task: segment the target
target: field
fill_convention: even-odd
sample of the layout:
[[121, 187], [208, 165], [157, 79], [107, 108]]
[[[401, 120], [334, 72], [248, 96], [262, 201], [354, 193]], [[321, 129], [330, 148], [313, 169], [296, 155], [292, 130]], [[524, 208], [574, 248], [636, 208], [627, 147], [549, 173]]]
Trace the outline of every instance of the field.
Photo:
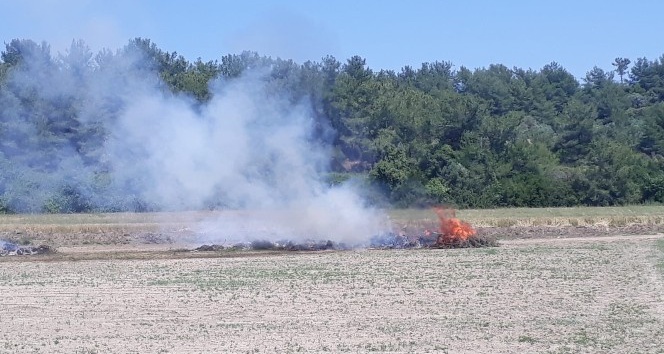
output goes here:
[[[527, 352], [560, 353], [664, 353], [664, 243], [662, 207], [617, 208], [522, 209], [458, 212], [459, 216], [479, 226], [480, 232], [499, 236], [500, 248], [437, 250], [432, 249], [301, 252], [238, 251], [188, 252], [186, 243], [193, 237], [188, 222], [206, 218], [201, 214], [148, 214], [9, 216], [0, 217], [0, 238], [25, 243], [46, 243], [58, 248], [53, 255], [0, 257], [0, 352], [58, 353], [157, 352], [186, 353], [215, 352], [395, 352], [504, 353]], [[391, 211], [398, 229], [410, 230], [434, 224], [435, 217], [425, 210]]]

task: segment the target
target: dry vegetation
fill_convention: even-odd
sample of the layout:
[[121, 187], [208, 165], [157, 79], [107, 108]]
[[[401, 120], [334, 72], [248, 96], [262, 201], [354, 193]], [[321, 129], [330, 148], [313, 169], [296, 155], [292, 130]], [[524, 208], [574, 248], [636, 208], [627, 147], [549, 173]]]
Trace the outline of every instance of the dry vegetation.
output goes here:
[[[187, 242], [193, 240], [197, 223], [214, 217], [219, 212], [189, 212], [185, 213], [125, 213], [103, 214], [0, 215], [0, 238], [23, 244], [34, 244], [43, 243], [53, 246], [89, 245]], [[525, 208], [470, 210], [459, 210], [457, 216], [467, 221], [480, 230], [480, 234], [489, 234], [502, 239], [532, 237], [561, 237], [585, 235], [599, 235], [640, 234], [664, 232], [664, 206], [654, 206], [547, 208]], [[403, 209], [389, 211], [389, 215], [396, 229], [411, 233], [418, 233], [425, 229], [437, 229], [439, 220], [430, 209]], [[240, 214], [245, 212], [222, 212]]]
[[[561, 227], [618, 227], [634, 225], [664, 226], [664, 206], [653, 205], [649, 206], [607, 207], [536, 208], [481, 209], [459, 210], [457, 216], [468, 221], [478, 227], [536, 227], [540, 226]], [[404, 209], [390, 211], [391, 218], [400, 224], [424, 224], [436, 222], [436, 216], [427, 209]]]
[[[122, 352], [359, 352], [382, 351], [398, 352], [501, 353], [528, 352], [557, 353], [661, 353], [664, 346], [664, 235], [656, 232], [658, 213], [641, 210], [635, 215], [606, 215], [613, 210], [578, 210], [596, 215], [572, 215], [573, 210], [551, 210], [553, 218], [608, 220], [632, 217], [653, 223], [643, 235], [583, 234], [583, 230], [619, 230], [626, 225], [565, 226], [563, 237], [503, 238], [499, 248], [440, 250], [425, 249], [306, 252], [184, 252], [177, 243], [151, 244], [141, 237], [152, 232], [171, 236], [201, 214], [170, 215], [165, 230], [158, 227], [160, 215], [152, 214], [50, 216], [48, 221], [38, 216], [6, 216], [0, 226], [5, 235], [37, 236], [60, 245], [55, 255], [0, 258], [0, 317], [0, 352], [89, 353]], [[502, 211], [461, 211], [458, 216], [477, 224], [491, 220], [531, 218], [529, 228], [540, 230], [534, 223], [547, 218], [546, 214], [534, 215], [532, 211], [514, 209], [512, 214]], [[405, 228], [424, 227], [428, 221], [419, 211], [397, 211], [391, 216]], [[98, 244], [81, 244], [82, 236], [104, 226], [110, 235], [127, 233], [116, 245], [100, 236]], [[80, 233], [71, 239], [49, 238], [46, 230], [59, 230], [53, 234]], [[518, 226], [482, 227], [481, 231], [518, 230]]]

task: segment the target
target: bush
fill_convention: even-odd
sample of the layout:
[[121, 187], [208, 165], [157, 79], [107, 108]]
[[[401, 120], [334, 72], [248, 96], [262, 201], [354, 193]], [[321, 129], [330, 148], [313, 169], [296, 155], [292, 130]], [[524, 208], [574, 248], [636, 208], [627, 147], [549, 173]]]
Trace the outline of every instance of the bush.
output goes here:
[[77, 188], [72, 186], [66, 185], [52, 196], [46, 200], [43, 207], [43, 211], [47, 213], [73, 213], [92, 212], [93, 206], [88, 198]]

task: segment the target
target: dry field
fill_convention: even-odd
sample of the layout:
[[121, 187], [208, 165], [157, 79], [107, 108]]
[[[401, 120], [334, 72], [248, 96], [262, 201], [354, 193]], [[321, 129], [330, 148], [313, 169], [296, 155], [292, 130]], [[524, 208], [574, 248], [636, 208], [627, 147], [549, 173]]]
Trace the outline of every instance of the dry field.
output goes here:
[[[0, 220], [0, 238], [46, 242], [59, 248], [55, 255], [0, 257], [0, 353], [106, 353], [333, 352], [564, 353], [664, 353], [664, 236], [654, 214], [640, 213], [632, 223], [597, 224], [558, 226], [537, 221], [546, 217], [540, 214], [518, 226], [504, 216], [486, 222], [467, 214], [458, 214], [478, 224], [485, 222], [482, 232], [503, 236], [498, 248], [443, 250], [428, 249], [301, 252], [183, 252], [173, 233], [154, 231], [152, 220], [101, 223], [96, 215], [86, 225], [85, 216], [56, 216], [51, 220], [16, 215]], [[429, 221], [404, 213], [399, 220], [405, 229]], [[545, 227], [560, 230], [537, 238]], [[642, 234], [618, 235], [625, 230], [647, 231]], [[104, 232], [90, 243], [95, 227]], [[603, 214], [579, 218], [611, 218]], [[526, 234], [525, 238], [510, 237], [511, 233]]]

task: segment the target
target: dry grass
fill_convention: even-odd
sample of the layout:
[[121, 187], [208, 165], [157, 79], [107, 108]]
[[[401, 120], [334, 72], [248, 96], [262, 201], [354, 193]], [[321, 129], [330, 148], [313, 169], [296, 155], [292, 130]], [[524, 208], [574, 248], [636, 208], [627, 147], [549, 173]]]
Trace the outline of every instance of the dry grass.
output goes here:
[[176, 213], [109, 213], [87, 214], [16, 214], [0, 215], [0, 231], [7, 231], [22, 230], [38, 232], [86, 232], [145, 231], [155, 231], [165, 227], [170, 228], [183, 227], [202, 220], [212, 214], [208, 212], [180, 212]]
[[23, 244], [29, 243], [34, 244], [43, 243], [55, 246], [68, 246], [80, 244], [115, 244], [163, 242], [168, 241], [171, 236], [176, 236], [183, 240], [192, 235], [190, 227], [205, 219], [214, 216], [209, 212], [180, 212], [176, 213], [135, 213], [81, 214], [38, 214], [0, 215], [0, 238]]
[[[47, 214], [0, 215], [0, 232], [92, 233], [99, 232], [135, 232], [139, 231], [154, 232], [162, 230], [178, 230], [220, 214], [241, 214], [252, 213], [248, 211], [238, 211], [202, 212], [154, 213]], [[563, 208], [518, 208], [471, 210], [458, 210], [457, 216], [479, 227], [509, 227], [550, 226], [554, 227], [567, 226], [589, 226], [664, 225], [664, 206], [628, 206], [626, 207], [585, 207]], [[401, 225], [431, 225], [437, 223], [437, 216], [429, 209], [398, 209], [387, 211], [393, 223]]]
[[[606, 227], [620, 227], [636, 225], [651, 226], [664, 226], [664, 206], [627, 206], [625, 207], [584, 207], [562, 208], [531, 208], [479, 209], [458, 210], [457, 216], [478, 227], [595, 227], [599, 226]], [[394, 223], [407, 227], [418, 228], [428, 228], [437, 223], [437, 216], [430, 209], [402, 209], [389, 211], [389, 214]]]
[[238, 258], [117, 260], [57, 261], [2, 262], [0, 269], [1, 352], [97, 353], [114, 352], [188, 353], [209, 352], [368, 352], [372, 351], [466, 353], [660, 353], [664, 345], [664, 276], [656, 267], [662, 256], [662, 236], [582, 238], [505, 241], [500, 248], [444, 250], [360, 251], [259, 255]]
[[[119, 244], [188, 241], [195, 240], [196, 225], [205, 220], [215, 219], [221, 215], [243, 215], [254, 213], [250, 211], [202, 211], [198, 212], [152, 213], [72, 214], [9, 215], [0, 215], [0, 238], [23, 244], [45, 244], [56, 247], [84, 244], [97, 244], [106, 245]], [[526, 209], [522, 208], [478, 210], [459, 210], [456, 216], [469, 222], [475, 227], [482, 229], [495, 228], [489, 233], [500, 238], [531, 237], [536, 234], [559, 237], [558, 229], [565, 233], [577, 233], [576, 228], [593, 228], [595, 234], [611, 229], [613, 234], [633, 234], [664, 232], [664, 206], [632, 206], [605, 208], [556, 208]], [[395, 230], [411, 235], [420, 235], [424, 229], [438, 229], [437, 216], [429, 209], [402, 209], [387, 211]], [[524, 229], [529, 235], [523, 235]]]

